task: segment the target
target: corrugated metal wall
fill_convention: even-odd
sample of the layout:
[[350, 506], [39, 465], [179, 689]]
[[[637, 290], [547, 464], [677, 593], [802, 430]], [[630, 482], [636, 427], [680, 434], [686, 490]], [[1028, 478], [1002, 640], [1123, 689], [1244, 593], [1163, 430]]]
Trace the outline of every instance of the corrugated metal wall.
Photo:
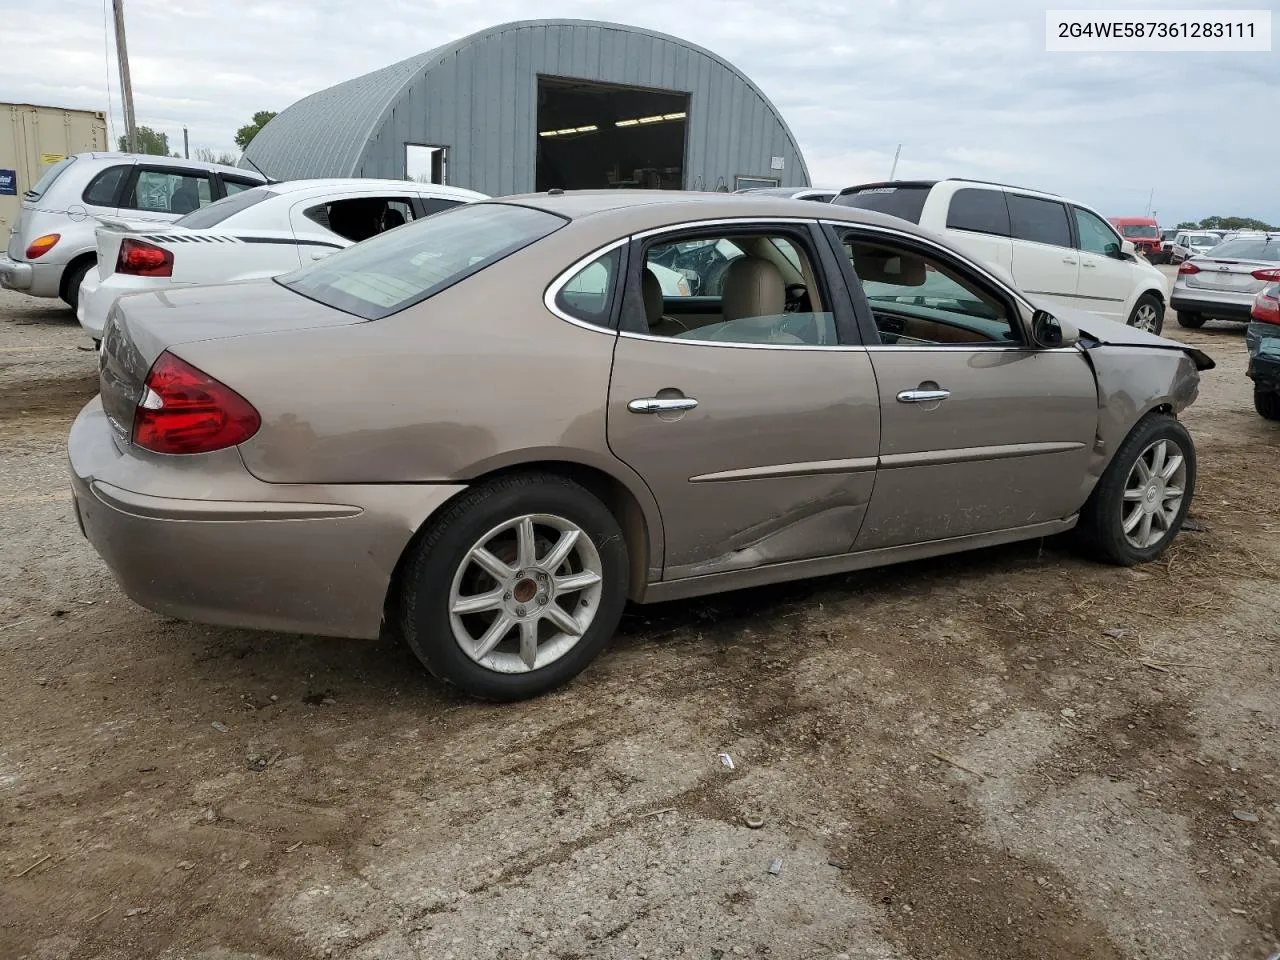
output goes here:
[[[448, 182], [494, 195], [528, 192], [535, 188], [537, 97], [537, 76], [546, 75], [691, 93], [685, 165], [685, 188], [714, 189], [720, 182], [732, 190], [735, 176], [772, 176], [786, 186], [808, 186], [808, 172], [793, 136], [776, 110], [750, 80], [714, 54], [669, 36], [619, 25], [582, 21], [530, 21], [499, 26], [313, 95], [282, 112], [252, 142], [248, 155], [272, 177], [330, 176], [405, 177], [405, 143], [448, 147]], [[783, 170], [771, 170], [772, 157], [783, 158]]]

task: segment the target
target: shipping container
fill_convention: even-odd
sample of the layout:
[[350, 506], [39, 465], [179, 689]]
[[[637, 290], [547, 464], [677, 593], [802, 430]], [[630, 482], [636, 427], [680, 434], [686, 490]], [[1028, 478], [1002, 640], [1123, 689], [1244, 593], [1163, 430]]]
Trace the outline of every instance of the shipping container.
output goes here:
[[0, 102], [0, 250], [19, 216], [22, 194], [38, 180], [46, 168], [67, 156], [82, 152], [107, 150], [107, 122], [103, 112]]

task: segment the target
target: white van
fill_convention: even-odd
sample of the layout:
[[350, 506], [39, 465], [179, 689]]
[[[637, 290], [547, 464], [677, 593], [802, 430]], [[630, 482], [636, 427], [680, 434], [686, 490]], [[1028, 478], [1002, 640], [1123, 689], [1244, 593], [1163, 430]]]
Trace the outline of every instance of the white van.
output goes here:
[[1050, 298], [1153, 333], [1161, 332], [1170, 284], [1160, 271], [1136, 254], [1133, 243], [1124, 239], [1098, 212], [1062, 197], [1017, 187], [960, 179], [939, 181], [898, 181], [866, 184], [846, 188], [831, 202], [891, 214], [933, 231], [972, 256], [1003, 269], [1024, 292]]

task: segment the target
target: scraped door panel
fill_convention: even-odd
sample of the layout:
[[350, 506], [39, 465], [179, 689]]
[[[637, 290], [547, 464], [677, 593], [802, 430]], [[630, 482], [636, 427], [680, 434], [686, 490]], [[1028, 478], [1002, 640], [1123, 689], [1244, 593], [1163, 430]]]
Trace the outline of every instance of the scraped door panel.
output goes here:
[[[857, 537], [872, 490], [880, 438], [878, 402], [874, 376], [866, 353], [858, 350], [732, 347], [625, 335], [617, 340], [609, 400], [608, 434], [611, 451], [645, 478], [660, 505], [666, 542], [664, 581], [848, 552]], [[698, 401], [688, 409], [637, 413], [632, 403], [652, 400]]]
[[[1079, 350], [973, 349], [959, 347], [872, 349], [870, 354], [879, 383], [882, 412], [881, 458], [874, 495], [857, 544], [859, 550], [930, 541], [1015, 528], [1067, 517], [1079, 510], [1098, 423], [1098, 395], [1091, 368]], [[946, 399], [918, 403], [911, 394], [923, 390], [948, 392]]]

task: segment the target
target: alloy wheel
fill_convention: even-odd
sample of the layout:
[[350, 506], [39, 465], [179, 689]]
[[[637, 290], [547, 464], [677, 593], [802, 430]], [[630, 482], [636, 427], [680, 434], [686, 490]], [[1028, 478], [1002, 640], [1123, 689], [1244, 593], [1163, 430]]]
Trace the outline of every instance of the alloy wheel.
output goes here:
[[489, 530], [468, 550], [453, 577], [449, 599], [449, 615], [454, 640], [467, 656], [487, 669], [502, 673], [522, 673], [544, 667], [566, 655], [588, 630], [600, 606], [604, 569], [597, 547], [582, 528], [564, 518], [549, 514], [526, 514], [507, 521]]
[[1137, 329], [1152, 333], [1156, 332], [1159, 316], [1155, 306], [1149, 303], [1142, 303], [1135, 312], [1132, 326]]
[[1153, 546], [1169, 533], [1180, 514], [1186, 490], [1187, 469], [1185, 455], [1177, 443], [1168, 439], [1159, 439], [1147, 446], [1135, 461], [1126, 480], [1121, 511], [1122, 528], [1129, 545], [1144, 551]]

